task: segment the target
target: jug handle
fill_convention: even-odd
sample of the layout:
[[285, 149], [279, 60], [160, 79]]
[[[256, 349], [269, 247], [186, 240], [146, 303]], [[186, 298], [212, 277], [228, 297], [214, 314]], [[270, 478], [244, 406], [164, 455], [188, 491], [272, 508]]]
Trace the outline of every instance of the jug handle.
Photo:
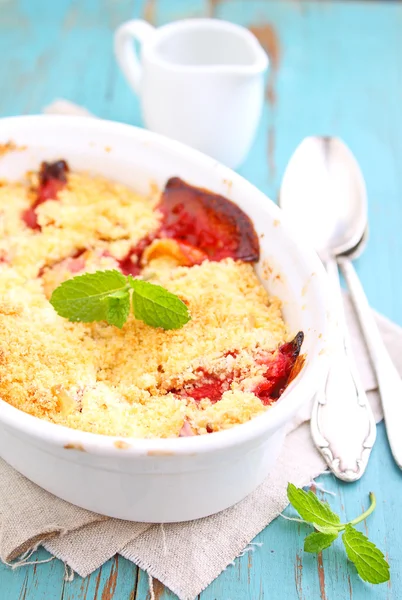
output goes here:
[[136, 40], [141, 44], [145, 42], [151, 36], [155, 33], [155, 28], [147, 22], [143, 20], [132, 20], [122, 24], [116, 31], [114, 38], [114, 50], [117, 61], [126, 79], [133, 89], [136, 94], [140, 93], [142, 70], [141, 60], [134, 48], [133, 41]]

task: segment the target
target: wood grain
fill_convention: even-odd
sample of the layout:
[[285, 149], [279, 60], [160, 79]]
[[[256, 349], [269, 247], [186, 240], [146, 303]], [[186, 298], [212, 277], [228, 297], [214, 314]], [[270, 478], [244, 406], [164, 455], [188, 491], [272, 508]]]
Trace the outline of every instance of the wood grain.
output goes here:
[[[277, 198], [281, 177], [291, 152], [304, 136], [317, 133], [341, 136], [351, 147], [360, 162], [367, 181], [370, 217], [370, 239], [366, 253], [356, 264], [372, 305], [402, 325], [402, 287], [400, 262], [402, 255], [402, 107], [402, 5], [395, 2], [311, 2], [268, 0], [61, 0], [51, 3], [46, 0], [2, 0], [0, 8], [0, 74], [3, 83], [0, 98], [0, 115], [35, 113], [59, 96], [84, 105], [97, 116], [141, 125], [140, 105], [117, 69], [112, 50], [113, 29], [128, 18], [148, 18], [155, 26], [180, 18], [209, 15], [249, 26], [270, 54], [271, 70], [267, 78], [267, 101], [252, 152], [238, 171], [273, 199]], [[371, 538], [388, 554], [391, 567], [391, 585], [369, 586], [363, 583], [347, 560], [340, 541], [317, 557], [303, 552], [303, 539], [310, 529], [279, 518], [255, 539], [263, 545], [235, 562], [201, 594], [201, 600], [401, 600], [402, 596], [402, 564], [400, 548], [402, 522], [398, 515], [402, 493], [402, 475], [392, 462], [383, 426], [379, 427], [377, 442], [365, 477], [355, 484], [344, 484], [324, 476], [319, 481], [337, 496], [327, 496], [336, 511], [349, 520], [361, 512], [372, 489], [378, 494], [378, 507], [365, 525]], [[77, 576], [72, 582], [64, 582], [64, 566], [58, 560], [17, 570], [0, 565], [0, 600], [145, 600], [149, 597], [148, 576], [119, 556], [84, 580]], [[158, 600], [173, 600], [175, 596], [156, 582], [153, 589]], [[41, 549], [33, 558], [44, 561], [48, 554]]]

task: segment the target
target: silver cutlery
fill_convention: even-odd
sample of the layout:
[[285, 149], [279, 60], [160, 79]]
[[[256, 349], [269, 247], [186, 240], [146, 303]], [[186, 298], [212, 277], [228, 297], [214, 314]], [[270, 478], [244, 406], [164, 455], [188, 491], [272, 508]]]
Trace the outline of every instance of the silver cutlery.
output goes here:
[[307, 137], [299, 146], [291, 158], [284, 175], [280, 193], [280, 205], [298, 227], [300, 231], [315, 248], [327, 270], [330, 283], [335, 319], [333, 330], [333, 350], [330, 367], [325, 385], [316, 395], [311, 420], [311, 429], [313, 440], [332, 471], [338, 478], [348, 482], [358, 480], [364, 473], [376, 436], [375, 420], [357, 370], [346, 326], [337, 261], [337, 257], [355, 248], [365, 233], [367, 222], [367, 212], [364, 180], [351, 164], [355, 162], [353, 156], [345, 145], [338, 138], [318, 137]]
[[[376, 377], [380, 394], [389, 444], [394, 459], [399, 468], [402, 468], [402, 438], [400, 432], [402, 421], [402, 380], [387, 350], [383, 341], [362, 285], [352, 262], [356, 258], [361, 255], [365, 248], [368, 239], [367, 210], [365, 199], [361, 204], [362, 216], [366, 221], [366, 227], [365, 232], [361, 240], [352, 251], [342, 254], [337, 257], [339, 265], [348, 287], [355, 310], [359, 320], [371, 361]], [[357, 177], [362, 177], [358, 164], [355, 160], [348, 165], [350, 170], [354, 169]]]

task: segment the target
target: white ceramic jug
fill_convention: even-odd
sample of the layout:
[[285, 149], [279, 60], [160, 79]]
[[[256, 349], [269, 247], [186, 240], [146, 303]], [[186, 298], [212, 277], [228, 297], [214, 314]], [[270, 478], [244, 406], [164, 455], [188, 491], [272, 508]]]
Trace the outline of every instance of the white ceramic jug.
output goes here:
[[[149, 129], [185, 143], [213, 157], [234, 169], [243, 162], [252, 144], [261, 115], [264, 95], [264, 75], [268, 65], [268, 57], [253, 34], [243, 27], [218, 19], [189, 19], [170, 23], [156, 29], [145, 21], [135, 20], [122, 24], [115, 33], [115, 51], [118, 63], [132, 88], [140, 97], [145, 126]], [[134, 49], [134, 40], [140, 43], [140, 56]]]

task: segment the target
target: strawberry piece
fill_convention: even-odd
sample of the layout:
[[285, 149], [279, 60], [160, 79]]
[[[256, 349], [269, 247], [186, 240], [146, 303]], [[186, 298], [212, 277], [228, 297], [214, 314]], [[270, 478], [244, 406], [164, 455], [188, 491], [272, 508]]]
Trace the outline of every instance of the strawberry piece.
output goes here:
[[170, 178], [166, 185], [159, 208], [164, 217], [159, 236], [171, 238], [199, 249], [204, 252], [209, 260], [218, 261], [228, 257], [239, 259], [250, 262], [256, 262], [259, 258], [259, 242], [251, 221], [247, 215], [236, 205], [226, 198], [203, 189], [191, 186], [179, 178]]
[[84, 270], [86, 266], [85, 256], [78, 256], [76, 257], [70, 257], [64, 260], [60, 265], [63, 268], [67, 270], [72, 273], [78, 273]]
[[199, 380], [185, 385], [183, 388], [169, 390], [173, 393], [175, 393], [180, 396], [192, 398], [197, 401], [207, 398], [213, 403], [217, 403], [221, 399], [224, 392], [230, 389], [230, 385], [233, 380], [233, 374], [228, 375], [225, 379], [221, 379], [218, 375], [207, 372], [205, 369], [199, 368], [198, 372], [201, 376]]
[[153, 235], [144, 237], [128, 254], [125, 258], [119, 261], [120, 269], [123, 274], [137, 276], [141, 270], [141, 260], [146, 249], [153, 240], [162, 240], [167, 238], [175, 241], [177, 245], [173, 254], [180, 257], [180, 264], [187, 266], [199, 265], [205, 260], [219, 261], [228, 257], [254, 263], [259, 260], [259, 242], [251, 221], [247, 215], [236, 205], [224, 197], [186, 183], [179, 178], [175, 177], [168, 180], [158, 208], [164, 217], [161, 226]]
[[28, 227], [34, 230], [41, 230], [37, 220], [36, 208], [41, 204], [49, 200], [56, 200], [59, 191], [65, 187], [67, 180], [67, 172], [70, 170], [65, 160], [60, 160], [53, 163], [42, 162], [39, 174], [39, 184], [37, 190], [37, 196], [35, 201], [31, 207], [25, 210], [22, 214], [22, 219]]
[[270, 353], [260, 361], [260, 364], [264, 364], [268, 367], [264, 374], [264, 381], [255, 388], [254, 393], [265, 405], [271, 404], [273, 400], [278, 399], [283, 392], [289, 382], [293, 368], [299, 355], [304, 336], [303, 332], [299, 332], [292, 341], [282, 345], [275, 353]]
[[146, 236], [139, 241], [136, 246], [130, 249], [129, 253], [122, 259], [118, 261], [120, 271], [125, 275], [131, 275], [134, 277], [140, 273], [141, 269], [141, 259], [143, 254], [146, 249], [152, 242], [155, 238], [157, 234], [153, 234]]
[[186, 391], [186, 395], [197, 401], [207, 398], [213, 403], [215, 403], [222, 399], [223, 392], [228, 391], [231, 380], [229, 379], [221, 380], [217, 378], [213, 377], [209, 374], [206, 381], [201, 380], [200, 384], [195, 385], [190, 389]]
[[24, 210], [21, 216], [22, 219], [29, 228], [35, 230], [40, 230], [40, 227], [37, 220], [37, 216], [35, 210], [31, 207], [25, 210]]

